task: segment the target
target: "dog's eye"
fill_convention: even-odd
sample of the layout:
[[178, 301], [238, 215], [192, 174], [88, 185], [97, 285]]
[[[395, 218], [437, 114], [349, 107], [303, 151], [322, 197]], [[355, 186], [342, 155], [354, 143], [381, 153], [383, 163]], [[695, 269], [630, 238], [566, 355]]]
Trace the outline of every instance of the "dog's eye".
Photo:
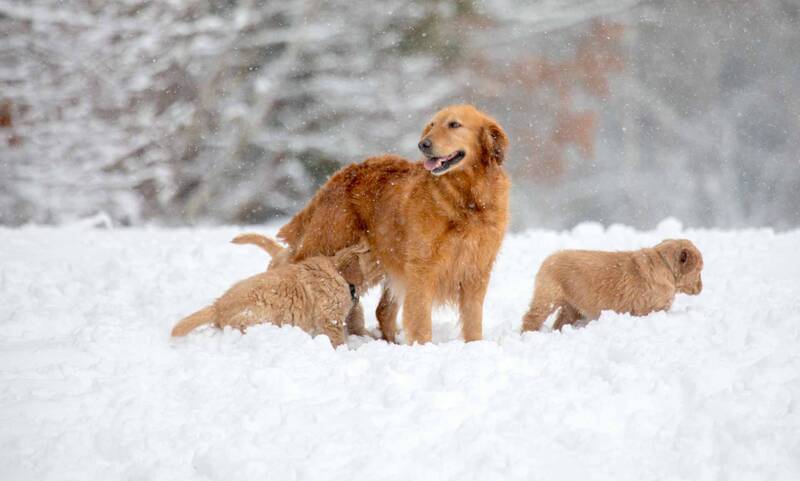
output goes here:
[[686, 251], [682, 251], [680, 255], [680, 262], [682, 263], [686, 263], [688, 259], [688, 254]]
[[448, 125], [448, 127], [453, 129], [461, 127], [461, 125], [459, 122], [455, 121], [451, 121]]

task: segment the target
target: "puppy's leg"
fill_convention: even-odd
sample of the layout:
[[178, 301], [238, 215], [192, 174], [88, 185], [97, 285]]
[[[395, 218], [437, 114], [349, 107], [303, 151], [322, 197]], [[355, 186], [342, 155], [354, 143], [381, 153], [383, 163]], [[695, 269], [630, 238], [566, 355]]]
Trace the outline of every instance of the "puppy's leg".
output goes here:
[[433, 300], [433, 286], [429, 279], [420, 275], [418, 276], [409, 277], [407, 284], [407, 290], [403, 304], [403, 325], [407, 342], [412, 345], [415, 342], [422, 344], [431, 341], [432, 333], [432, 321], [431, 316]]
[[482, 322], [483, 304], [487, 287], [486, 283], [476, 284], [466, 282], [461, 285], [459, 292], [459, 312], [463, 337], [466, 342], [474, 341], [482, 339]]
[[529, 309], [523, 317], [523, 321], [522, 332], [531, 331], [536, 331], [540, 330], [547, 317], [555, 311], [560, 305], [553, 293], [550, 289], [543, 287], [544, 283], [537, 280], [537, 284], [534, 291], [534, 295]]
[[557, 309], [567, 304], [564, 300], [564, 294], [560, 287], [553, 280], [550, 276], [540, 270], [536, 277], [536, 286], [533, 290], [533, 299], [531, 299], [531, 306], [522, 318], [522, 332], [529, 331], [537, 331], [541, 329], [544, 322]]
[[391, 292], [385, 283], [382, 288], [382, 292], [380, 300], [376, 310], [376, 316], [380, 328], [382, 332], [382, 338], [388, 342], [392, 343], [396, 343], [396, 319], [399, 309], [399, 303]]
[[370, 336], [364, 326], [364, 316], [363, 309], [360, 302], [356, 302], [348, 314], [346, 321], [347, 330], [348, 334], [360, 336]]
[[547, 317], [555, 310], [556, 306], [549, 304], [537, 303], [535, 301], [523, 317], [523, 321], [522, 332], [531, 331], [536, 331], [540, 330]]
[[569, 304], [564, 303], [561, 307], [561, 309], [555, 322], [553, 328], [555, 330], [561, 330], [562, 327], [567, 324], [573, 324], [581, 318], [580, 312]]

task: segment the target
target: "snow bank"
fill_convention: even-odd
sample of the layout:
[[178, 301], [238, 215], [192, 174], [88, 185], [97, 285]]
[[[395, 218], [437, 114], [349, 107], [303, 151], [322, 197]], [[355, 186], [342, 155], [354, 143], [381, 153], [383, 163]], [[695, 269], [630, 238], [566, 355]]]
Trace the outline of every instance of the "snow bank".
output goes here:
[[[778, 234], [766, 229], [730, 232], [684, 229], [671, 220], [649, 233], [620, 226], [581, 225], [569, 232], [530, 231], [508, 236], [496, 266], [485, 307], [485, 342], [463, 344], [452, 311], [435, 312], [434, 344], [410, 347], [351, 337], [348, 346], [333, 350], [325, 337], [313, 339], [298, 329], [257, 326], [246, 335], [204, 329], [176, 342], [167, 335], [179, 318], [206, 304], [235, 281], [263, 269], [268, 259], [255, 248], [227, 244], [238, 228], [179, 230], [89, 230], [82, 228], [0, 230], [0, 480], [211, 479], [328, 480], [404, 480], [408, 479], [689, 480], [724, 479], [795, 480], [800, 474], [800, 230]], [[650, 245], [667, 236], [689, 236], [705, 254], [704, 291], [699, 297], [678, 296], [672, 311], [639, 318], [608, 313], [585, 328], [519, 335], [520, 319], [528, 304], [538, 263], [551, 251], [562, 248], [630, 249]], [[376, 291], [366, 301], [368, 313], [376, 306]]]

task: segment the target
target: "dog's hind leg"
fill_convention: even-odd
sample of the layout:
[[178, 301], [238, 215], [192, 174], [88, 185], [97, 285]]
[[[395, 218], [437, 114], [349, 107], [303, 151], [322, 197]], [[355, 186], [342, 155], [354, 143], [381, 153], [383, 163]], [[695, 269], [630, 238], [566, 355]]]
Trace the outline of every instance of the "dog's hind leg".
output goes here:
[[522, 332], [531, 331], [536, 331], [540, 330], [548, 316], [555, 310], [556, 306], [550, 305], [533, 304], [523, 317], [523, 321]]
[[546, 320], [555, 310], [561, 306], [558, 297], [552, 290], [545, 287], [546, 283], [541, 281], [537, 277], [537, 281], [530, 307], [523, 317], [523, 321], [522, 332], [540, 330]]
[[522, 332], [529, 331], [537, 331], [541, 329], [548, 317], [560, 307], [563, 309], [566, 305], [564, 301], [564, 294], [558, 286], [554, 285], [551, 279], [540, 271], [536, 276], [536, 285], [533, 290], [533, 298], [531, 301], [531, 306], [522, 318]]

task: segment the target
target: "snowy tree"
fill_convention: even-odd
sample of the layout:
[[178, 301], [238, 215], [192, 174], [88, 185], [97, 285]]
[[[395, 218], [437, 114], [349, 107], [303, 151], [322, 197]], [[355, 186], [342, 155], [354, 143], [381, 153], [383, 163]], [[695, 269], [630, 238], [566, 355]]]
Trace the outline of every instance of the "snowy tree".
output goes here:
[[446, 102], [473, 102], [497, 117], [509, 132], [513, 143], [507, 165], [514, 179], [514, 225], [570, 226], [585, 219], [649, 226], [669, 214], [703, 225], [800, 224], [800, 167], [800, 105], [792, 93], [800, 87], [800, 65], [790, 60], [800, 41], [800, 8], [789, 0], [747, 2], [748, 15], [741, 15], [741, 2], [569, 0], [565, 2], [509, 0], [384, 0], [354, 5], [348, 1], [153, 0], [0, 0], [0, 223], [60, 222], [102, 211], [121, 223], [256, 222], [297, 211], [334, 169], [387, 151], [416, 158], [415, 146], [422, 123]]

